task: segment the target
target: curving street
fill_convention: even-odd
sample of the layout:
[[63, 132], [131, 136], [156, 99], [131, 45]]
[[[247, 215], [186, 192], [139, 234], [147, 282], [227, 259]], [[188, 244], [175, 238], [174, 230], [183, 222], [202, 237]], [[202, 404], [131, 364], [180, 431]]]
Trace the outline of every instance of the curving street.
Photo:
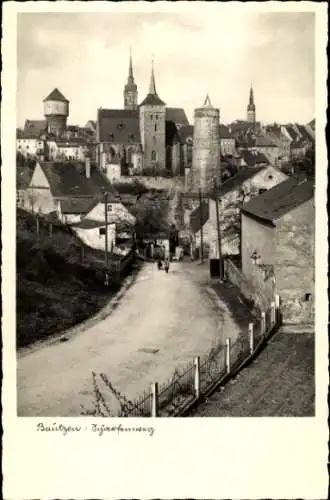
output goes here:
[[91, 408], [93, 390], [92, 383], [92, 371], [105, 373], [115, 388], [131, 399], [137, 398], [153, 381], [164, 382], [171, 375], [175, 367], [199, 355], [206, 354], [214, 345], [224, 341], [224, 335], [234, 338], [238, 335], [239, 329], [226, 306], [209, 292], [207, 285], [207, 266], [188, 262], [172, 263], [169, 274], [157, 270], [156, 264], [148, 263], [144, 265], [135, 282], [125, 293], [117, 306], [107, 318], [64, 342], [43, 345], [32, 351], [18, 355], [17, 365], [18, 385], [18, 416], [38, 416], [65, 417], [81, 415], [81, 406]]

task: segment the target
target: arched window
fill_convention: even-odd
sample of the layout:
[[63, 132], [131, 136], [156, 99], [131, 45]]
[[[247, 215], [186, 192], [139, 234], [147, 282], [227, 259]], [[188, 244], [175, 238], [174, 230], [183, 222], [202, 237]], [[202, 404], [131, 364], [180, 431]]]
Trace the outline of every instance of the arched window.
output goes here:
[[156, 155], [157, 157], [156, 152], [156, 151], [153, 150], [151, 154], [151, 159], [152, 161], [156, 161]]

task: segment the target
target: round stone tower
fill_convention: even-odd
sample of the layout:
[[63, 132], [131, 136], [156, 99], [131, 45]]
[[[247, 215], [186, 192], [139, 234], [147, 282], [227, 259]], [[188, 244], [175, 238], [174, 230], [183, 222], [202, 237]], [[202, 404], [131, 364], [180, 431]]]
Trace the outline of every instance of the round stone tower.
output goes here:
[[219, 124], [220, 114], [219, 109], [213, 107], [208, 96], [207, 96], [202, 107], [195, 109], [194, 118], [193, 153], [191, 175], [191, 188], [193, 192], [197, 192], [200, 188], [202, 192], [207, 193], [213, 189], [215, 181], [218, 183], [220, 176], [220, 147]]
[[60, 91], [56, 88], [50, 93], [48, 97], [44, 99], [44, 115], [47, 121], [47, 128], [48, 132], [59, 136], [63, 133], [66, 128], [67, 118], [69, 114], [69, 101], [62, 95]]

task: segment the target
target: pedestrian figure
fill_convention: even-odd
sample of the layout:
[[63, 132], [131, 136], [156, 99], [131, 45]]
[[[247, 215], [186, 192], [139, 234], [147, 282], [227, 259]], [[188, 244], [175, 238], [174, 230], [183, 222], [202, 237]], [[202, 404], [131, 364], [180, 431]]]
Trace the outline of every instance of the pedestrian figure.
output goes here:
[[168, 257], [165, 259], [165, 272], [168, 273], [169, 269], [169, 265], [170, 265]]
[[105, 273], [105, 277], [104, 284], [107, 288], [109, 285], [109, 280], [110, 282], [109, 278], [109, 275], [107, 271]]
[[157, 265], [158, 265], [158, 270], [161, 270], [162, 268], [162, 262], [159, 258]]

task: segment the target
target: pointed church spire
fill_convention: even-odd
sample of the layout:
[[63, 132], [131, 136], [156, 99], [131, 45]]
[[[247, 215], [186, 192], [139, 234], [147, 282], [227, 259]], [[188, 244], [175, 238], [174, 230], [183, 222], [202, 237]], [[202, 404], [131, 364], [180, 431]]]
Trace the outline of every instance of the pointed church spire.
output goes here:
[[149, 94], [157, 95], [155, 82], [154, 69], [154, 59], [152, 55], [152, 65], [151, 76], [149, 90]]
[[247, 108], [247, 121], [252, 122], [254, 123], [256, 120], [256, 107], [254, 101], [254, 94], [252, 85], [251, 83], [250, 89], [249, 102]]
[[129, 65], [129, 80], [130, 78], [133, 82], [134, 80], [133, 74], [132, 59], [132, 53], [131, 48], [130, 46], [130, 50]]
[[132, 54], [131, 47], [130, 47], [129, 64], [129, 70], [127, 84], [130, 85], [134, 85], [133, 67], [132, 60]]
[[203, 106], [206, 107], [212, 107], [212, 105], [208, 94], [207, 93]]
[[250, 90], [249, 104], [253, 106], [254, 105], [254, 101], [253, 88], [251, 83]]
[[133, 72], [132, 55], [131, 48], [130, 46], [129, 63], [129, 68], [127, 82], [124, 88], [124, 109], [136, 109], [137, 107], [137, 84], [136, 86], [134, 79]]

